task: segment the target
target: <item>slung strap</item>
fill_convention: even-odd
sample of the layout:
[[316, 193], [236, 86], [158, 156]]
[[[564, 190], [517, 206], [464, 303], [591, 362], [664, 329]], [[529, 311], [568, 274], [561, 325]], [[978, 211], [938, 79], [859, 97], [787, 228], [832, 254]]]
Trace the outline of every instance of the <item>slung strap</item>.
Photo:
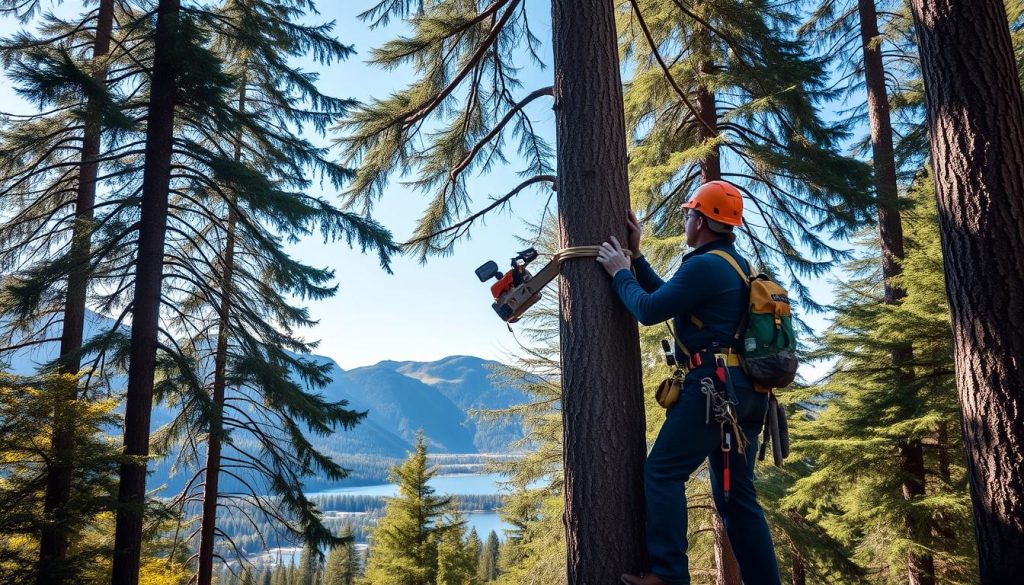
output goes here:
[[[741, 279], [749, 290], [751, 280], [756, 276], [752, 274], [749, 276], [745, 273], [733, 257], [733, 256], [726, 252], [721, 250], [713, 250], [708, 252], [726, 260], [729, 264], [741, 277]], [[741, 320], [733, 336], [734, 341], [739, 341], [747, 327], [748, 315], [747, 311], [744, 311], [741, 317]]]
[[[749, 278], [731, 255], [726, 252], [719, 250], [713, 250], [708, 253], [724, 258], [740, 276], [744, 283], [749, 287], [749, 279], [754, 278], [753, 273]], [[689, 361], [691, 356], [666, 320], [665, 324], [677, 345]], [[746, 327], [746, 317], [745, 313], [739, 327], [732, 338], [738, 341]], [[688, 319], [699, 329], [702, 329], [704, 324], [699, 318], [691, 314]]]
[[741, 277], [744, 283], [749, 286], [749, 281], [756, 276], [752, 274], [748, 275], [743, 270], [733, 257], [733, 256], [726, 252], [721, 250], [713, 250], [708, 252], [708, 253], [725, 259], [730, 265]]

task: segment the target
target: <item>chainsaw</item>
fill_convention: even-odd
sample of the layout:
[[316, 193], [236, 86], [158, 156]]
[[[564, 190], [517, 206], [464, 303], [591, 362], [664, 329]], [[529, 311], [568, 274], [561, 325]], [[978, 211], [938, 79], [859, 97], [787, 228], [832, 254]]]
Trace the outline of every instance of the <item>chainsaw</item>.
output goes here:
[[511, 269], [503, 274], [495, 261], [489, 261], [474, 271], [481, 282], [486, 282], [492, 278], [498, 280], [491, 287], [491, 293], [494, 300], [492, 307], [500, 318], [509, 324], [517, 322], [525, 312], [540, 299], [543, 288], [559, 274], [559, 259], [552, 260], [534, 276], [526, 267], [537, 258], [538, 254], [534, 248], [528, 248], [511, 259]]

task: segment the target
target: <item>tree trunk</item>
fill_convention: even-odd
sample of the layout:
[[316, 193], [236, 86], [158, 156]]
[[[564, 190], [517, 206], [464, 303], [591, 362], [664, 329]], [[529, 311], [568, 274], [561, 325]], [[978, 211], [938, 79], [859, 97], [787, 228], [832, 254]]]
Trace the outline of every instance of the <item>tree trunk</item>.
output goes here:
[[164, 247], [170, 180], [177, 68], [175, 58], [180, 0], [160, 0], [157, 10], [154, 62], [149, 108], [139, 232], [139, 245], [134, 290], [130, 358], [125, 411], [124, 453], [133, 459], [121, 465], [112, 577], [112, 585], [137, 585], [140, 562], [146, 476], [146, 460], [149, 450], [150, 423], [158, 336]]
[[[210, 422], [204, 480], [204, 493], [200, 534], [197, 580], [198, 585], [211, 585], [213, 576], [213, 561], [219, 489], [218, 490], [223, 430], [223, 413], [225, 401], [227, 357], [233, 274], [236, 239], [236, 212], [232, 203], [228, 206], [226, 243], [225, 242], [217, 343], [214, 365], [214, 378], [212, 392], [215, 416]], [[247, 75], [243, 72], [240, 82], [239, 112], [245, 113]], [[243, 137], [240, 130], [234, 149], [234, 161], [241, 162]]]
[[885, 82], [885, 73], [880, 46], [874, 45], [879, 35], [874, 0], [858, 0], [863, 53], [873, 160], [873, 171], [883, 267], [885, 302], [891, 305], [899, 304], [907, 292], [901, 287], [895, 286], [891, 279], [901, 274], [902, 270], [898, 263], [905, 257], [902, 222], [898, 207], [898, 188], [889, 102]]
[[[76, 196], [75, 219], [70, 252], [72, 266], [68, 280], [62, 326], [60, 372], [68, 374], [77, 374], [82, 364], [78, 352], [83, 342], [86, 296], [89, 274], [89, 263], [96, 188], [97, 162], [101, 146], [101, 123], [96, 105], [90, 100], [86, 107], [88, 115], [84, 132]], [[63, 580], [61, 574], [69, 543], [66, 506], [70, 498], [73, 471], [74, 425], [69, 409], [58, 407], [54, 413], [54, 424], [51, 447], [53, 459], [48, 471], [43, 513], [51, 522], [42, 529], [40, 536], [40, 558], [37, 574], [37, 583], [57, 583]], [[113, 0], [101, 0], [96, 25], [96, 34], [93, 49], [93, 78], [102, 83], [106, 82], [108, 68], [104, 61], [110, 46], [113, 18]], [[69, 406], [77, 399], [77, 386], [71, 386], [69, 394], [63, 398]]]
[[[937, 475], [941, 483], [948, 486], [952, 483], [950, 453], [954, 447], [950, 444], [948, 423], [944, 421], [938, 424], [935, 436], [937, 453], [936, 458]], [[940, 513], [934, 513], [932, 519], [931, 527], [934, 535], [944, 540], [947, 547], [954, 547], [958, 536], [954, 526], [950, 524], [949, 519]]]
[[[643, 465], [646, 451], [643, 393], [637, 324], [615, 296], [599, 263], [573, 259], [562, 266], [560, 289], [560, 322], [568, 583], [572, 585], [617, 583], [622, 573], [639, 573], [644, 565]], [[598, 244], [615, 235], [625, 243], [625, 220], [629, 204], [624, 114], [613, 0], [554, 0], [552, 10], [560, 231], [562, 247]]]
[[741, 573], [723, 521], [717, 509], [712, 509], [712, 515], [714, 542], [714, 553], [716, 564], [716, 585], [741, 585]]
[[[874, 0], [858, 0], [858, 5], [867, 92], [878, 222], [881, 247], [884, 295], [885, 304], [898, 306], [906, 296], [907, 291], [893, 282], [903, 271], [898, 263], [905, 258], [903, 231], [898, 199], [898, 188], [889, 102], [885, 82], [885, 73], [881, 50]], [[905, 478], [902, 488], [905, 499], [921, 498], [925, 493], [923, 450], [920, 440], [912, 440], [899, 446], [901, 469]], [[922, 547], [910, 550], [906, 561], [910, 585], [935, 585], [933, 556]], [[896, 391], [904, 391], [913, 385], [913, 347], [908, 343], [892, 350], [891, 357]], [[929, 520], [908, 510], [905, 520], [909, 539], [920, 545], [926, 544], [930, 533]]]
[[[908, 553], [907, 565], [908, 585], [934, 585], [935, 581], [933, 556], [922, 551], [930, 550], [925, 547], [931, 533], [930, 518], [909, 512], [904, 518], [904, 524], [907, 536], [917, 545], [921, 547], [913, 549]], [[902, 483], [902, 495], [906, 501], [920, 500], [925, 494], [925, 470], [922, 444], [918, 439], [899, 444], [900, 468], [905, 477]]]
[[[697, 98], [698, 116], [697, 125], [700, 137], [704, 143], [718, 138], [716, 96], [703, 82], [698, 81], [697, 90]], [[712, 154], [701, 161], [702, 182], [721, 180], [721, 166], [719, 149], [716, 145]], [[707, 75], [714, 72], [714, 63], [705, 60], [701, 65], [701, 73]]]
[[[716, 581], [717, 585], [741, 585], [740, 570], [723, 521], [712, 498], [712, 509], [716, 568], [717, 574]], [[697, 93], [699, 134], [703, 142], [718, 138], [718, 133], [716, 96], [705, 84], [698, 82]], [[716, 146], [712, 154], [700, 161], [702, 182], [721, 180], [722, 176], [720, 157], [720, 148]], [[710, 74], [714, 72], [714, 63], [706, 61], [701, 64], [702, 74]]]
[[792, 550], [792, 581], [793, 585], [806, 585], [806, 563], [800, 551], [795, 546]]
[[982, 585], [1017, 582], [1024, 570], [1024, 466], [1020, 457], [1024, 449], [1024, 337], [1020, 333], [1024, 328], [1024, 103], [1004, 6], [1000, 0], [912, 0], [922, 65], [948, 297], [951, 314], [955, 363], [978, 549]]

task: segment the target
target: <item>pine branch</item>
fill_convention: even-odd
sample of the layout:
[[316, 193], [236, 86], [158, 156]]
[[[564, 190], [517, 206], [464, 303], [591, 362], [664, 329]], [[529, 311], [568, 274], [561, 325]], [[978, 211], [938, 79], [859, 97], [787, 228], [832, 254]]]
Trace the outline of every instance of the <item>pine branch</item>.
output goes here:
[[494, 199], [490, 205], [454, 224], [445, 228], [413, 239], [401, 245], [405, 247], [418, 247], [422, 244], [428, 244], [441, 235], [455, 231], [462, 231], [490, 211], [506, 203], [525, 188], [540, 182], [548, 182], [554, 187], [557, 183], [557, 177], [553, 175], [537, 175], [522, 182], [509, 192], [502, 196]]
[[630, 0], [633, 11], [642, 30], [649, 46], [653, 54], [663, 71], [666, 79], [674, 90], [697, 121], [709, 131], [711, 136], [717, 136], [718, 131], [707, 123], [702, 116], [699, 115], [695, 107], [677, 83], [668, 66], [663, 59], [659, 52], [656, 44], [648, 27], [646, 22], [643, 17], [639, 6], [637, 0]]
[[536, 90], [515, 104], [492, 129], [489, 133], [479, 140], [460, 162], [450, 171], [449, 176], [450, 182], [454, 182], [459, 174], [465, 170], [480, 151], [488, 143], [501, 132], [512, 118], [521, 111], [527, 105], [540, 97], [553, 95], [553, 88], [550, 86]]
[[489, 51], [521, 0], [510, 0], [508, 8], [494, 25], [465, 65], [435, 97], [419, 107], [416, 111], [410, 113], [401, 120], [403, 128], [409, 128], [433, 112], [461, 83], [470, 72], [474, 70], [480, 61]]

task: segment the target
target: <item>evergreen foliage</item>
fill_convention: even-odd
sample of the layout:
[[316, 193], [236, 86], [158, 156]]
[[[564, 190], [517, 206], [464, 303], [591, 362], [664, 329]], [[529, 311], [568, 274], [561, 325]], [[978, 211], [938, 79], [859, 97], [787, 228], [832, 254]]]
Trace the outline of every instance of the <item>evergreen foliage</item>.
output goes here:
[[477, 532], [475, 527], [470, 530], [466, 540], [466, 545], [465, 547], [466, 553], [472, 564], [471, 568], [475, 583], [483, 583], [481, 571], [482, 551], [482, 543]]
[[[396, 174], [416, 174], [410, 185], [432, 196], [409, 245], [422, 259], [431, 254], [451, 253], [452, 246], [481, 217], [529, 187], [544, 183], [553, 185], [553, 148], [536, 130], [525, 108], [534, 101], [551, 95], [551, 88], [537, 88], [522, 94], [517, 58], [539, 64], [539, 39], [533, 35], [522, 0], [495, 0], [486, 4], [459, 0], [380, 0], [360, 16], [375, 29], [397, 18], [408, 19], [413, 34], [394, 39], [371, 52], [370, 63], [387, 71], [406, 66], [413, 68], [414, 82], [386, 98], [372, 100], [355, 108], [339, 128], [347, 133], [341, 140], [346, 150], [346, 160], [356, 164], [356, 177], [348, 190], [349, 202], [369, 208]], [[495, 164], [506, 163], [507, 140], [515, 141], [516, 152], [526, 165], [520, 172], [527, 179], [483, 209], [472, 212], [467, 178], [477, 172], [488, 172]]]
[[452, 510], [453, 498], [438, 496], [428, 482], [436, 474], [436, 470], [428, 466], [425, 440], [421, 432], [417, 438], [415, 450], [403, 464], [394, 468], [391, 480], [398, 485], [399, 493], [395, 498], [389, 498], [385, 514], [371, 535], [370, 550], [364, 575], [358, 582], [367, 585], [413, 585], [438, 582], [438, 546], [445, 533], [462, 524], [444, 523], [444, 516]]
[[354, 533], [350, 523], [342, 531], [339, 535], [343, 542], [331, 549], [327, 556], [322, 585], [354, 585], [359, 571], [359, 559], [355, 546]]
[[[13, 584], [34, 583], [38, 558], [38, 536], [42, 528], [49, 523], [61, 523], [77, 534], [83, 533], [95, 523], [97, 517], [109, 513], [114, 507], [116, 492], [115, 474], [121, 459], [119, 447], [104, 429], [117, 423], [116, 401], [108, 399], [85, 401], [66, 400], [80, 382], [76, 376], [54, 374], [31, 378], [17, 378], [0, 373], [0, 582]], [[74, 421], [74, 443], [69, 455], [76, 463], [69, 499], [48, 515], [42, 512], [49, 469], [61, 462], [51, 442], [54, 417]], [[111, 554], [109, 542], [80, 537], [73, 544], [59, 571], [50, 574], [67, 582], [84, 582], [92, 566]]]
[[[923, 172], [908, 197], [915, 207], [906, 214], [908, 250], [900, 282], [908, 294], [901, 306], [885, 305], [881, 296], [880, 268], [871, 252], [846, 266], [849, 281], [840, 283], [835, 317], [815, 355], [838, 359], [823, 384], [803, 390], [797, 397], [804, 408], [790, 426], [798, 456], [812, 463], [807, 475], [798, 479], [783, 503], [788, 508], [802, 509], [834, 538], [855, 550], [853, 560], [869, 571], [875, 583], [901, 583], [905, 577], [907, 552], [918, 548], [933, 553], [938, 580], [950, 583], [973, 583], [975, 578], [970, 501], [962, 458], [954, 455], [961, 443], [957, 395], [953, 379], [951, 342], [932, 182]], [[925, 445], [926, 495], [907, 500], [901, 491], [900, 444], [913, 439]], [[891, 346], [912, 341], [914, 345], [913, 383], [900, 386], [886, 363]], [[930, 536], [924, 541], [914, 541], [903, 526], [908, 507], [931, 520]]]

